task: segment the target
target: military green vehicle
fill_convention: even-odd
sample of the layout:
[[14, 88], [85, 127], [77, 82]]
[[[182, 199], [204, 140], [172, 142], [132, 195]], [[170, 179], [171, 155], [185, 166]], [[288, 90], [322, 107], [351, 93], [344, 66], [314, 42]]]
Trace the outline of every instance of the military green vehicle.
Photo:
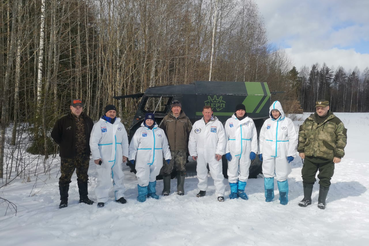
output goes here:
[[[208, 105], [212, 107], [214, 114], [224, 124], [227, 119], [235, 112], [236, 105], [241, 103], [245, 105], [247, 114], [254, 120], [258, 133], [265, 119], [268, 118], [270, 102], [270, 92], [266, 82], [229, 82], [207, 81], [197, 81], [191, 84], [161, 86], [148, 88], [144, 93], [114, 97], [117, 99], [130, 98], [141, 98], [129, 132], [130, 139], [134, 135], [135, 131], [139, 128], [147, 112], [155, 113], [155, 119], [158, 125], [164, 117], [171, 111], [171, 102], [178, 99], [182, 105], [182, 109], [193, 123], [202, 117], [202, 112], [203, 106]], [[250, 169], [250, 177], [256, 177], [261, 171], [261, 164], [258, 160], [254, 161]], [[226, 177], [227, 163], [223, 157], [223, 172]]]

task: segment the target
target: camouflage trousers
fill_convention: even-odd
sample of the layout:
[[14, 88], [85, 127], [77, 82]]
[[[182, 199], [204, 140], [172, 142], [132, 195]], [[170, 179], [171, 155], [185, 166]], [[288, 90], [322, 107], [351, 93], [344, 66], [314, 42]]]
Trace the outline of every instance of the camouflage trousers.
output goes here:
[[69, 185], [70, 181], [71, 183], [71, 178], [75, 170], [76, 170], [77, 178], [78, 182], [88, 182], [88, 178], [89, 158], [84, 156], [82, 157], [76, 157], [71, 159], [67, 158], [61, 158], [61, 175], [59, 179], [59, 186], [64, 186]]
[[163, 164], [162, 171], [163, 175], [169, 175], [172, 173], [173, 169], [174, 168], [175, 168], [177, 172], [182, 172], [185, 176], [186, 169], [187, 155], [187, 151], [181, 150], [177, 151], [171, 151], [171, 154], [172, 158], [169, 164], [169, 166], [166, 162]]
[[304, 159], [304, 163], [302, 169], [302, 178], [304, 183], [310, 184], [314, 184], [316, 180], [316, 174], [319, 170], [318, 179], [319, 177], [319, 184], [324, 187], [328, 187], [332, 184], [331, 183], [330, 181], [334, 173], [334, 169], [335, 165], [334, 166], [333, 160], [329, 160], [315, 157], [307, 157]]

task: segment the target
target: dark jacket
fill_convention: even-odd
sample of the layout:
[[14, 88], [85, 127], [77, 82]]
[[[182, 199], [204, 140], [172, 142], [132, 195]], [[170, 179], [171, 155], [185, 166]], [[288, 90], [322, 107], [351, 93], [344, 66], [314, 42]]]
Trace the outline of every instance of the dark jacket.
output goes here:
[[340, 119], [336, 117], [333, 113], [329, 112], [327, 118], [323, 122], [319, 124], [315, 114], [310, 115], [300, 127], [299, 134], [298, 152], [303, 153], [308, 157], [318, 157], [331, 160], [335, 157], [341, 158], [345, 155], [344, 149], [346, 145], [347, 141], [347, 130], [344, 126]]
[[172, 151], [176, 151], [180, 150], [187, 151], [188, 149], [188, 138], [192, 128], [192, 124], [188, 117], [187, 117], [183, 111], [182, 110], [178, 118], [174, 117], [172, 113], [171, 112], [165, 116], [159, 126], [159, 127], [163, 129], [167, 136], [171, 152]]
[[[76, 141], [76, 122], [73, 115], [70, 112], [69, 114], [57, 120], [51, 133], [51, 136], [54, 140], [60, 147], [60, 158], [73, 158], [77, 156]], [[87, 158], [90, 154], [90, 150], [89, 141], [91, 132], [93, 127], [93, 120], [83, 113], [79, 116], [84, 119], [85, 129], [86, 144], [85, 153]]]

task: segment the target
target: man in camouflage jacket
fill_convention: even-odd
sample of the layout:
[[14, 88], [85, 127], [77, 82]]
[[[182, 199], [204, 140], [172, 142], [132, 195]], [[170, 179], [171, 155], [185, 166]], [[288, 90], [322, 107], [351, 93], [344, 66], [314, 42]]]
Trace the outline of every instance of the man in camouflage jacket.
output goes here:
[[326, 199], [331, 182], [330, 181], [333, 175], [335, 163], [339, 163], [344, 155], [344, 150], [347, 140], [347, 130], [341, 120], [329, 111], [329, 101], [323, 100], [316, 101], [316, 112], [308, 117], [300, 127], [299, 134], [298, 152], [304, 162], [302, 170], [302, 175], [304, 191], [304, 196], [303, 200], [299, 202], [299, 206], [305, 207], [311, 204], [311, 197], [313, 186], [316, 180], [315, 177], [318, 170], [319, 172], [318, 177], [320, 186], [318, 202], [318, 207], [325, 210]]
[[93, 123], [92, 119], [83, 112], [83, 105], [82, 101], [78, 99], [73, 99], [70, 108], [71, 112], [65, 116], [57, 120], [51, 133], [51, 136], [59, 146], [61, 161], [61, 168], [60, 166], [61, 174], [59, 181], [60, 203], [59, 208], [63, 208], [68, 206], [68, 197], [69, 185], [71, 182], [71, 178], [75, 170], [76, 170], [80, 198], [79, 202], [90, 205], [94, 202], [88, 198], [88, 174], [90, 151], [89, 141]]

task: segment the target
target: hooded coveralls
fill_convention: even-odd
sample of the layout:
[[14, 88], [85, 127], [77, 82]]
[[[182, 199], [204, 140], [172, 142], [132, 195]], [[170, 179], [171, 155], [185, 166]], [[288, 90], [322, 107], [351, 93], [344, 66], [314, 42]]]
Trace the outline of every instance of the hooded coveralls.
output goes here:
[[[276, 176], [277, 181], [285, 181], [291, 170], [290, 166], [287, 160], [287, 156], [295, 156], [297, 151], [296, 150], [298, 141], [298, 137], [292, 120], [285, 116], [283, 109], [279, 101], [275, 101], [270, 107], [269, 112], [270, 118], [265, 121], [261, 129], [259, 140], [260, 140], [260, 152], [263, 156], [263, 160], [262, 169], [264, 177], [269, 178]], [[271, 112], [274, 108], [280, 112], [280, 117], [277, 119], [273, 119]]]
[[112, 185], [111, 178], [113, 178], [113, 186], [115, 193], [115, 200], [123, 197], [124, 191], [124, 183], [123, 185], [124, 175], [121, 164], [123, 156], [128, 156], [128, 142], [127, 133], [124, 126], [121, 122], [120, 118], [116, 118], [113, 124], [112, 124], [101, 118], [97, 123], [95, 123], [91, 133], [90, 144], [93, 160], [102, 159], [102, 164], [96, 166], [97, 174], [97, 184], [95, 192], [98, 202], [102, 202], [104, 203], [108, 201], [108, 194]]
[[237, 183], [238, 181], [247, 182], [249, 175], [249, 169], [251, 162], [250, 156], [250, 152], [257, 153], [257, 133], [255, 125], [253, 121], [250, 117], [246, 117], [240, 121], [233, 113], [232, 117], [227, 120], [225, 124], [226, 139], [227, 139], [226, 153], [230, 153], [232, 157], [231, 161], [228, 161], [228, 177], [229, 183]]
[[198, 181], [199, 179], [198, 188], [202, 191], [207, 191], [207, 176], [208, 172], [207, 168], [207, 164], [209, 164], [210, 171], [212, 178], [213, 178], [217, 196], [224, 196], [225, 184], [223, 183], [224, 177], [222, 173], [222, 160], [217, 161], [215, 155], [217, 154], [224, 155], [225, 147], [225, 137], [224, 128], [222, 124], [216, 117], [212, 117], [210, 121], [206, 124], [203, 118], [195, 122], [192, 128], [189, 139], [189, 152], [191, 156], [197, 156], [197, 169], [196, 167]]
[[138, 185], [142, 187], [148, 186], [150, 182], [156, 182], [156, 177], [159, 173], [163, 165], [163, 155], [166, 160], [171, 159], [171, 155], [169, 147], [167, 138], [163, 130], [158, 127], [156, 123], [152, 129], [146, 127], [143, 122], [140, 128], [136, 131], [131, 141], [129, 149], [129, 160], [135, 160], [137, 173], [136, 174], [138, 181]]

